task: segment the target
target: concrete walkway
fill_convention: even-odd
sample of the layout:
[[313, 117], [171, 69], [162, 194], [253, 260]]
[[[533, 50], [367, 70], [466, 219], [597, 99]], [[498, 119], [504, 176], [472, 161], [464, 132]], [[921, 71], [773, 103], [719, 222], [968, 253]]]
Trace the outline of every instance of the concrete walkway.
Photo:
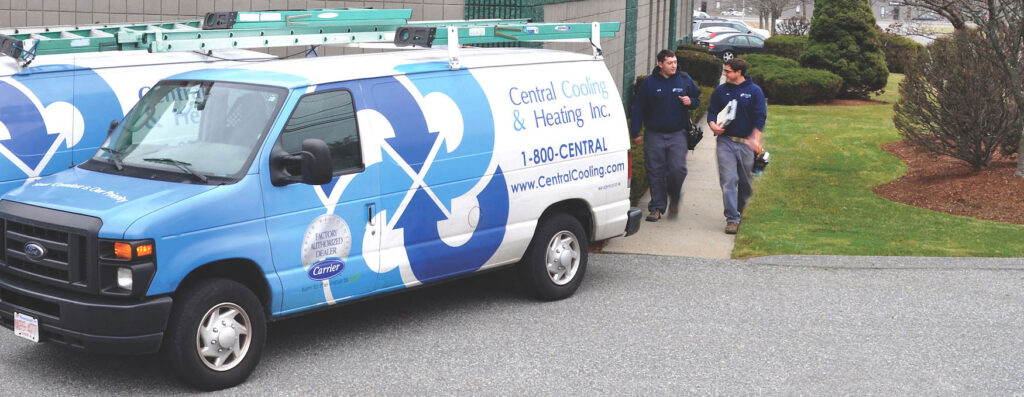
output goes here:
[[[721, 192], [718, 180], [715, 137], [706, 123], [706, 118], [702, 118], [700, 124], [704, 132], [704, 138], [687, 157], [688, 174], [684, 182], [682, 200], [678, 217], [674, 219], [663, 217], [657, 222], [642, 221], [639, 232], [633, 236], [611, 239], [601, 252], [610, 253], [625, 253], [714, 258], [730, 258], [733, 249], [735, 236], [724, 234], [725, 220]], [[638, 205], [646, 216], [649, 191], [640, 200]]]

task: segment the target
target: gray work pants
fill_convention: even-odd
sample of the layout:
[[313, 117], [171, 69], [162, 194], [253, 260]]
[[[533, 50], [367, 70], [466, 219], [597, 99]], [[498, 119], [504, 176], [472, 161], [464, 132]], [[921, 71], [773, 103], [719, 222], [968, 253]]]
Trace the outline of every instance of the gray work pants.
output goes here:
[[668, 200], [678, 200], [681, 193], [682, 185], [687, 174], [686, 162], [687, 150], [686, 135], [682, 130], [670, 133], [646, 132], [644, 138], [644, 146], [645, 164], [651, 195], [651, 199], [648, 205], [649, 210], [658, 209], [665, 213]]
[[754, 157], [754, 152], [746, 144], [734, 142], [722, 134], [717, 139], [717, 146], [716, 150], [720, 183], [723, 196], [724, 212], [727, 222], [740, 223], [741, 215], [752, 193], [752, 172]]

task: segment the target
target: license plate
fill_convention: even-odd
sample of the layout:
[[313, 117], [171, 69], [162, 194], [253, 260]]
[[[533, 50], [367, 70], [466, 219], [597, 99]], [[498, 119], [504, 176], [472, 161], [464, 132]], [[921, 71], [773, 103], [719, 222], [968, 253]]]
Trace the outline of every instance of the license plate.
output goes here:
[[39, 324], [38, 319], [27, 315], [15, 312], [14, 315], [14, 330], [16, 335], [35, 342], [39, 342]]

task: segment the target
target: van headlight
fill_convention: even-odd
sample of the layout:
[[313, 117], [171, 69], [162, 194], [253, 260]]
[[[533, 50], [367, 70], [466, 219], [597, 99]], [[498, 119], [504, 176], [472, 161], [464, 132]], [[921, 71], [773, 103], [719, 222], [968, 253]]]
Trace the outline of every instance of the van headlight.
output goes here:
[[100, 292], [106, 295], [142, 297], [147, 291], [156, 271], [156, 260], [155, 245], [153, 240], [114, 240], [100, 239], [98, 264], [100, 283]]

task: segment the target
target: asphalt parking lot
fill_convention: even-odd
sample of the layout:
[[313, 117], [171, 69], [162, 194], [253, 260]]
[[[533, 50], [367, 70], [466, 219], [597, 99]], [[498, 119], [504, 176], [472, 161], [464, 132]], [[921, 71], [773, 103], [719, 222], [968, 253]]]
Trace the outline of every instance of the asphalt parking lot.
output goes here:
[[[636, 255], [595, 254], [583, 286], [573, 298], [547, 304], [523, 298], [509, 274], [501, 271], [272, 324], [265, 357], [249, 382], [220, 394], [331, 395], [454, 395], [791, 394], [867, 394], [1006, 395], [1024, 392], [1024, 365], [1024, 263], [1018, 259], [771, 257], [745, 261]], [[34, 345], [7, 332], [0, 333], [0, 378], [5, 379], [4, 395], [177, 394], [191, 392], [171, 377], [159, 357], [94, 356], [47, 345]]]

